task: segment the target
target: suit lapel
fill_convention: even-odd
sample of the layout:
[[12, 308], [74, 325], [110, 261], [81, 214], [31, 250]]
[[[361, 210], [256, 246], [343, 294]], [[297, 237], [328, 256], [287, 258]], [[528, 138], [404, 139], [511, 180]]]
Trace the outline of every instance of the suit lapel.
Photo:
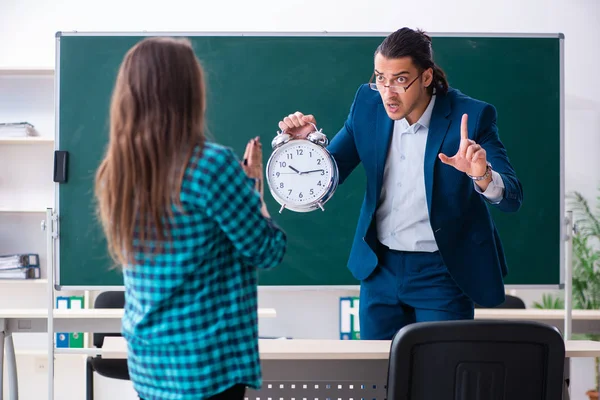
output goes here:
[[425, 152], [424, 165], [424, 174], [428, 209], [431, 211], [432, 191], [434, 181], [434, 166], [438, 158], [438, 154], [442, 143], [448, 130], [450, 122], [449, 116], [451, 109], [449, 99], [447, 95], [437, 95], [430, 123]]
[[376, 168], [377, 174], [376, 199], [379, 199], [381, 192], [383, 178], [383, 174], [393, 128], [393, 122], [389, 117], [386, 112], [383, 104], [379, 104], [377, 109], [376, 132]]

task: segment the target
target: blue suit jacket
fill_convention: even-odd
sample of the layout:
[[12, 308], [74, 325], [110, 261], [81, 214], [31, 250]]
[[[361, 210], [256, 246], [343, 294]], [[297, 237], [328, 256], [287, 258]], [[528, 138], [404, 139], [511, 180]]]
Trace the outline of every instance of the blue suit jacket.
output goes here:
[[[427, 203], [431, 224], [441, 256], [455, 281], [474, 302], [487, 307], [496, 306], [505, 300], [503, 278], [508, 272], [501, 242], [488, 208], [488, 201], [480, 194], [475, 191], [473, 181], [465, 174], [441, 162], [438, 157], [440, 151], [450, 156], [455, 154], [459, 148], [461, 118], [464, 113], [468, 113], [468, 136], [486, 150], [487, 158], [494, 170], [501, 175], [505, 188], [503, 199], [494, 206], [505, 212], [514, 212], [520, 208], [523, 196], [522, 187], [510, 163], [505, 149], [498, 136], [496, 122], [496, 110], [492, 105], [471, 98], [451, 87], [446, 94], [437, 94], [431, 119], [425, 153], [424, 172]], [[363, 84], [357, 92], [344, 126], [332, 140], [328, 148], [337, 162], [340, 174], [340, 182], [344, 181], [361, 161], [367, 177], [367, 186], [348, 263], [348, 267], [356, 279], [363, 280], [371, 274], [377, 265], [377, 236], [375, 212], [379, 204], [384, 168], [393, 129], [393, 121], [387, 116], [380, 95]]]

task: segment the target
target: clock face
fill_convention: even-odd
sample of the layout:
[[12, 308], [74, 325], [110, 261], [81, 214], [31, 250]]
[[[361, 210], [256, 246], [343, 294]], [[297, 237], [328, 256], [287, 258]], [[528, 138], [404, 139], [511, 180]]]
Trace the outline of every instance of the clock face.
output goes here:
[[287, 143], [275, 151], [269, 162], [267, 173], [267, 179], [273, 195], [282, 203], [289, 205], [306, 206], [321, 199], [328, 191], [336, 173], [335, 168], [327, 151], [322, 147], [307, 140], [294, 140]]

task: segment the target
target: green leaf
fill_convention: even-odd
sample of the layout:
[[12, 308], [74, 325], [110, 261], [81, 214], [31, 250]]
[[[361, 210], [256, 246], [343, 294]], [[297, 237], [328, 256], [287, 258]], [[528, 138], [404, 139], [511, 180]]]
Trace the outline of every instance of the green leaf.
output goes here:
[[546, 293], [542, 295], [542, 303], [534, 302], [533, 305], [534, 308], [543, 309], [564, 309], [564, 301], [562, 298]]

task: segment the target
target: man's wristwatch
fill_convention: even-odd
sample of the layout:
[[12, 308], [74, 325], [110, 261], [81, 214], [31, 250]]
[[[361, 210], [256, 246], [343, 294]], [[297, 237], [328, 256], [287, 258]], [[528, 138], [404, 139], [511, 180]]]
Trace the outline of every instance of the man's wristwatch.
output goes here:
[[487, 166], [484, 175], [478, 177], [467, 174], [468, 177], [475, 181], [479, 181], [484, 180], [491, 176], [492, 166], [489, 162], [487, 162]]

